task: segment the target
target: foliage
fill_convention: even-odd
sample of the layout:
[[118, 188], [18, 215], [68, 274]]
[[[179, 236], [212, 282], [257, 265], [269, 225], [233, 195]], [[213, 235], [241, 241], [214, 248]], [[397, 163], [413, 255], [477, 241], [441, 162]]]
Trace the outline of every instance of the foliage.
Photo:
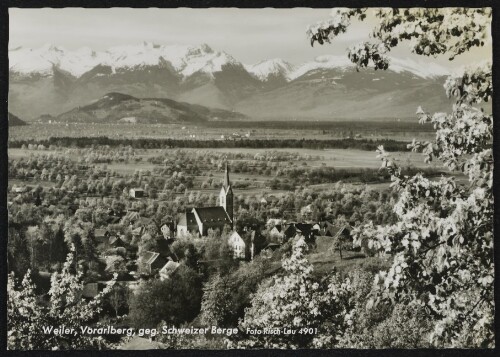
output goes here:
[[376, 308], [367, 308], [367, 304], [373, 291], [373, 273], [366, 270], [356, 269], [348, 274], [353, 293], [350, 298], [349, 304], [352, 308], [346, 317], [348, 325], [337, 347], [352, 348], [418, 348], [431, 346], [428, 338], [432, 328], [432, 320], [423, 307], [414, 303], [393, 305], [386, 303], [379, 304]]
[[[246, 339], [239, 343], [239, 347], [282, 348], [299, 348], [314, 347], [318, 348], [335, 345], [346, 326], [345, 316], [348, 311], [348, 300], [351, 293], [349, 281], [342, 282], [336, 274], [332, 275], [328, 281], [315, 279], [312, 274], [313, 269], [304, 256], [308, 246], [302, 238], [295, 243], [291, 256], [287, 259], [283, 260], [284, 276], [275, 276], [260, 284], [259, 288], [253, 296], [250, 307], [246, 309], [244, 319], [240, 324], [240, 328], [244, 331], [248, 329], [288, 328], [296, 331], [296, 334], [267, 334], [255, 335], [247, 334]], [[318, 328], [318, 334], [303, 334], [298, 332], [302, 328]]]
[[[405, 41], [409, 41], [412, 52], [424, 56], [448, 55], [450, 60], [473, 47], [484, 46], [491, 17], [491, 8], [383, 8], [377, 9], [375, 16], [381, 20], [372, 31], [372, 37], [379, 42], [365, 42], [352, 46], [349, 50], [349, 59], [360, 67], [366, 67], [371, 61], [376, 69], [387, 69], [390, 62], [385, 55], [392, 48]], [[307, 32], [313, 46], [316, 41], [320, 44], [331, 41], [337, 35], [346, 32], [351, 22], [351, 18], [362, 20], [366, 18], [366, 9], [335, 9], [332, 14], [332, 19], [311, 26]]]
[[217, 230], [209, 230], [208, 235], [205, 239], [205, 243], [203, 253], [203, 259], [208, 267], [207, 271], [210, 273], [217, 272], [224, 275], [228, 274], [233, 269], [238, 265], [238, 261], [233, 258], [233, 250], [228, 241], [229, 237], [229, 231], [226, 229], [221, 233]]
[[129, 316], [132, 323], [136, 328], [146, 327], [151, 328], [155, 327], [162, 321], [177, 326], [185, 322], [189, 322], [199, 313], [202, 293], [201, 280], [198, 274], [194, 271], [186, 266], [182, 264], [172, 274], [170, 278], [163, 281], [155, 279], [143, 282], [140, 284], [130, 302], [130, 312]]
[[233, 327], [237, 325], [239, 319], [243, 318], [245, 308], [249, 307], [251, 302], [251, 296], [265, 277], [265, 272], [269, 265], [268, 260], [261, 257], [256, 257], [253, 261], [246, 263], [242, 263], [237, 269], [228, 275], [214, 274], [204, 286], [202, 303], [201, 308], [200, 319], [206, 326]]
[[[72, 274], [74, 255], [73, 250], [68, 256], [61, 273], [53, 273], [51, 280], [51, 287], [49, 293], [50, 298], [47, 304], [39, 302], [35, 292], [35, 287], [31, 280], [29, 271], [25, 276], [19, 288], [15, 288], [15, 279], [13, 275], [9, 275], [7, 290], [8, 294], [7, 309], [8, 322], [7, 322], [8, 348], [12, 350], [29, 350], [38, 349], [43, 350], [66, 349], [91, 349], [106, 347], [101, 337], [80, 333], [80, 327], [94, 323], [96, 318], [102, 309], [102, 299], [109, 291], [115, 282], [113, 279], [108, 286], [92, 300], [87, 301], [82, 298], [83, 284], [82, 273]], [[61, 326], [72, 328], [79, 333], [70, 335], [50, 333], [44, 334], [44, 328], [50, 327], [57, 328]]]
[[404, 142], [388, 139], [373, 140], [369, 139], [351, 139], [353, 138], [324, 140], [318, 139], [251, 139], [232, 141], [222, 141], [217, 139], [205, 140], [173, 139], [160, 139], [156, 138], [140, 139], [120, 139], [105, 137], [49, 137], [51, 138], [40, 140], [11, 140], [8, 145], [12, 148], [20, 148], [35, 142], [40, 145], [50, 146], [87, 148], [97, 144], [102, 145], [116, 146], [120, 145], [125, 146], [130, 146], [137, 149], [161, 149], [166, 147], [171, 148], [260, 148], [264, 149], [277, 148], [304, 148], [317, 149], [332, 148], [345, 149], [350, 148], [364, 150], [373, 150], [379, 145], [383, 144], [393, 151], [406, 151], [407, 149]]
[[[407, 177], [383, 149], [379, 148], [379, 155], [392, 177], [392, 187], [400, 195], [394, 209], [399, 221], [389, 226], [365, 225], [353, 233], [358, 244], [368, 238], [370, 247], [395, 256], [390, 269], [377, 275], [375, 279], [377, 290], [369, 303], [369, 307], [389, 302], [406, 304], [411, 301], [429, 311], [436, 322], [430, 340], [435, 347], [494, 347], [493, 320], [494, 311], [493, 288], [493, 170], [492, 141], [493, 117], [475, 106], [492, 98], [491, 63], [486, 63], [477, 68], [468, 68], [463, 75], [451, 76], [445, 83], [446, 94], [457, 99], [450, 114], [443, 113], [429, 114], [419, 107], [417, 113], [422, 123], [432, 123], [437, 131], [435, 143], [413, 142], [409, 147], [424, 154], [428, 162], [437, 157], [448, 170], [461, 170], [469, 179], [469, 187], [462, 186], [452, 177], [443, 177], [437, 181], [432, 181], [420, 174]], [[378, 68], [386, 68], [390, 64], [384, 54], [401, 41], [410, 40], [413, 53], [425, 55], [447, 54], [451, 60], [474, 46], [484, 46], [491, 17], [491, 8], [448, 8], [442, 9], [414, 8], [410, 9], [380, 9], [376, 15], [380, 20], [373, 32], [373, 37], [378, 40], [378, 44], [365, 43], [350, 49], [349, 58], [360, 67], [365, 67], [371, 62]], [[332, 20], [310, 29], [311, 43], [321, 43], [346, 30], [352, 17], [364, 18], [365, 9], [350, 9], [336, 11]]]

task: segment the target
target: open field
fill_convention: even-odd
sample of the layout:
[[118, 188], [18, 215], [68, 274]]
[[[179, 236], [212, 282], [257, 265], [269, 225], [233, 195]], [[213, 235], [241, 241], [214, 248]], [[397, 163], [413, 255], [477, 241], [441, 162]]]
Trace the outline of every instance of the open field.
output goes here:
[[[299, 148], [279, 149], [226, 148], [195, 149], [187, 148], [182, 150], [187, 152], [198, 153], [238, 153], [254, 155], [261, 154], [272, 151], [287, 153], [296, 153], [300, 155], [318, 156], [318, 160], [307, 160], [307, 159], [295, 161], [299, 166], [305, 164], [312, 167], [356, 168], [380, 168], [380, 162], [375, 152], [352, 149], [329, 149], [319, 150]], [[153, 157], [161, 153], [170, 153], [174, 154], [175, 149], [166, 149], [162, 150], [154, 149], [146, 149], [137, 151], [137, 156], [144, 159], [141, 161], [128, 164], [122, 163], [115, 163], [107, 164], [108, 169], [120, 172], [133, 172], [136, 170], [150, 170], [154, 167], [146, 161], [148, 158]], [[401, 166], [426, 167], [439, 167], [438, 163], [425, 164], [421, 154], [410, 152], [395, 152], [390, 154]], [[81, 159], [78, 155], [69, 155], [63, 150], [34, 150], [14, 148], [10, 148], [8, 151], [9, 158], [15, 159], [19, 158], [28, 157], [34, 154], [47, 154], [60, 155], [75, 160]]]

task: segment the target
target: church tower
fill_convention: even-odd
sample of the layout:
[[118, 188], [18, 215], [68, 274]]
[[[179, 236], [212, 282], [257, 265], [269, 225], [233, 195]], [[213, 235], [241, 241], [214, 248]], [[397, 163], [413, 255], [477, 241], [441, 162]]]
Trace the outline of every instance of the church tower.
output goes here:
[[219, 195], [219, 204], [224, 208], [233, 223], [233, 194], [229, 177], [229, 167], [227, 161], [226, 162], [225, 171], [224, 182]]

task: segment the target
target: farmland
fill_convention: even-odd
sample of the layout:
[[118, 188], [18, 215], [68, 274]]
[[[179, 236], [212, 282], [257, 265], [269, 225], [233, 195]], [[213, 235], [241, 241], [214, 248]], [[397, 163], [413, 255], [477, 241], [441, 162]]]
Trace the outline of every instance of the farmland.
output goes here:
[[169, 138], [195, 140], [211, 140], [232, 139], [248, 138], [259, 139], [335, 139], [353, 137], [372, 139], [388, 139], [404, 141], [410, 141], [414, 138], [421, 140], [433, 139], [433, 129], [428, 125], [420, 125], [414, 120], [401, 122], [394, 121], [372, 122], [271, 122], [213, 122], [203, 125], [165, 124], [126, 124], [44, 123], [33, 123], [29, 125], [10, 128], [9, 137], [10, 141], [26, 139], [47, 139], [51, 137], [99, 137], [140, 139], [138, 138], [156, 139]]

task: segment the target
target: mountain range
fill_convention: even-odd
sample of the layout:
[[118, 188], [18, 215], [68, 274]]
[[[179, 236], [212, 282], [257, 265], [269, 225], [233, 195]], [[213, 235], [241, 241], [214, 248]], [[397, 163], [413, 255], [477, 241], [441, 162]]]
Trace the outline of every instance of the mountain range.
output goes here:
[[[300, 65], [294, 65], [282, 59], [268, 59], [255, 64], [243, 64], [227, 53], [215, 50], [205, 44], [197, 46], [179, 45], [160, 45], [147, 42], [137, 45], [113, 47], [105, 51], [97, 51], [87, 48], [70, 51], [58, 46], [48, 45], [35, 49], [21, 47], [9, 49], [9, 110], [30, 121], [45, 114], [60, 115], [97, 100], [109, 93], [121, 93], [137, 98], [169, 99], [176, 102], [196, 104], [211, 108], [221, 108], [219, 114], [233, 111], [238, 119], [242, 119], [241, 112], [247, 119], [302, 120], [342, 120], [413, 117], [417, 107], [422, 104], [429, 111], [448, 110], [451, 103], [446, 97], [442, 86], [449, 71], [441, 66], [425, 61], [418, 62], [411, 59], [391, 58], [390, 68], [386, 71], [363, 69], [358, 72], [345, 56], [321, 56]], [[217, 115], [211, 114], [206, 118], [193, 120], [209, 120]]]

